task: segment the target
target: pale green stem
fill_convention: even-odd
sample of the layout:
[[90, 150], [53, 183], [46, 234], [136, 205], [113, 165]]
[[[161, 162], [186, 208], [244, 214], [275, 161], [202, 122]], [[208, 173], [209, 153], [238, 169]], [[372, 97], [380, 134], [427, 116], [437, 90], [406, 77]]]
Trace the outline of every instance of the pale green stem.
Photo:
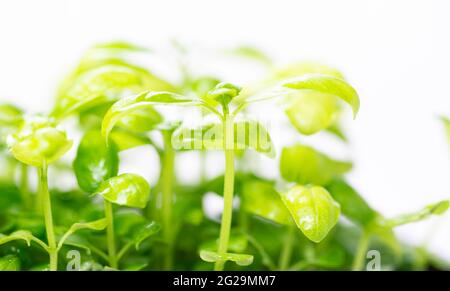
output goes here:
[[108, 201], [104, 200], [104, 205], [105, 217], [107, 221], [107, 230], [106, 228], [107, 236], [107, 244], [109, 260], [110, 267], [117, 269], [118, 265], [116, 253], [116, 247], [114, 230], [113, 213], [112, 204]]
[[172, 269], [173, 259], [173, 233], [174, 226], [172, 222], [173, 190], [174, 172], [175, 156], [175, 152], [172, 146], [171, 140], [172, 132], [168, 131], [163, 131], [164, 147], [164, 151], [162, 163], [161, 185], [162, 197], [162, 212], [163, 232], [163, 236], [166, 243], [167, 247], [164, 257], [164, 269], [168, 270]]
[[360, 238], [357, 249], [354, 259], [352, 267], [353, 272], [354, 271], [359, 271], [363, 270], [364, 263], [369, 245], [370, 238], [370, 234], [366, 231], [363, 231], [363, 232]]
[[31, 207], [32, 203], [28, 185], [28, 165], [27, 165], [23, 163], [21, 164], [20, 173], [20, 191], [22, 198], [22, 202], [24, 203], [24, 207], [27, 209], [31, 209]]
[[284, 242], [282, 250], [279, 261], [279, 270], [283, 271], [284, 270], [288, 270], [291, 259], [293, 251], [296, 229], [293, 225], [288, 227], [289, 228], [286, 236]]
[[48, 243], [48, 251], [50, 260], [49, 267], [50, 271], [57, 271], [58, 252], [54, 230], [52, 214], [51, 201], [50, 194], [48, 190], [48, 186], [47, 171], [48, 169], [45, 163], [38, 169], [39, 181], [39, 187], [38, 196], [41, 200], [40, 203], [42, 206], [42, 210], [44, 215], [44, 219], [47, 237]]
[[[231, 227], [233, 206], [234, 184], [234, 131], [233, 133], [234, 125], [232, 117], [225, 113], [224, 124], [224, 142], [225, 164], [224, 190], [223, 194], [224, 204], [222, 216], [218, 252], [219, 257], [223, 257], [227, 253]], [[224, 269], [224, 260], [218, 260], [215, 264], [214, 270], [219, 271]]]

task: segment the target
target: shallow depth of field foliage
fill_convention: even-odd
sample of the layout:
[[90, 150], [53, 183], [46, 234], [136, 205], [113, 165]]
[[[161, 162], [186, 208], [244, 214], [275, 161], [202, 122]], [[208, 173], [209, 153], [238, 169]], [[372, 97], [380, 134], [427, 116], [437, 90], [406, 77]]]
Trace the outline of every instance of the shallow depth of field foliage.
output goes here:
[[[178, 44], [179, 78], [175, 83], [155, 74], [153, 69], [131, 60], [157, 53], [150, 49], [123, 42], [97, 44], [87, 50], [76, 65], [58, 85], [52, 108], [35, 116], [12, 104], [0, 103], [0, 270], [366, 270], [368, 250], [378, 250], [381, 255], [381, 270], [415, 270], [448, 269], [448, 263], [429, 253], [425, 246], [413, 247], [399, 241], [393, 231], [397, 227], [446, 213], [450, 201], [432, 201], [421, 209], [412, 209], [395, 217], [387, 217], [372, 207], [346, 179], [346, 174], [352, 170], [352, 161], [336, 159], [304, 142], [308, 137], [317, 133], [329, 135], [345, 146], [349, 143], [341, 119], [348, 116], [357, 123], [360, 104], [364, 107], [364, 96], [358, 96], [358, 84], [353, 84], [337, 69], [319, 63], [297, 62], [281, 65], [259, 50], [244, 46], [221, 52], [228, 57], [253, 62], [264, 68], [266, 76], [253, 84], [231, 83], [214, 75], [196, 75], [185, 61], [186, 49]], [[291, 128], [291, 143], [282, 148], [276, 148], [269, 128], [249, 116], [248, 109], [266, 102], [284, 112]], [[147, 178], [132, 172], [120, 173], [120, 153], [136, 147], [148, 147], [157, 153], [160, 162], [146, 165], [160, 173], [156, 184], [150, 185]], [[176, 176], [177, 156], [187, 151], [200, 152], [192, 162], [200, 165], [203, 174], [194, 183], [184, 184]], [[259, 155], [278, 160], [277, 177], [269, 180], [251, 169]], [[217, 177], [209, 178], [207, 157], [212, 151], [221, 153], [226, 168]], [[211, 193], [221, 196], [223, 211], [220, 217], [207, 216], [205, 195]], [[195, 125], [184, 122], [185, 114], [197, 110], [205, 121]], [[164, 108], [176, 108], [177, 116], [168, 116]], [[75, 147], [76, 157], [67, 160], [67, 152]], [[446, 134], [450, 129], [448, 119], [442, 118]], [[73, 188], [54, 186], [60, 180]]]

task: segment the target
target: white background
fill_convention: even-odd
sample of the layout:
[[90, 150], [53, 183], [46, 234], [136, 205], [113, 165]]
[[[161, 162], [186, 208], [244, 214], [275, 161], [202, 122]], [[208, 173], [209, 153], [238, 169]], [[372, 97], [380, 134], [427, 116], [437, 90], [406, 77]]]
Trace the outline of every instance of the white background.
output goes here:
[[[438, 115], [443, 114], [450, 116], [449, 70], [450, 66], [450, 1], [365, 1], [357, 0], [335, 1], [246, 1], [242, 0], [214, 1], [139, 1], [135, 0], [119, 1], [73, 1], [53, 0], [28, 1], [18, 0], [12, 1], [0, 0], [0, 100], [14, 102], [34, 112], [45, 111], [51, 103], [58, 80], [74, 65], [84, 49], [97, 42], [123, 39], [158, 48], [164, 47], [170, 39], [177, 39], [200, 49], [226, 47], [242, 44], [251, 44], [262, 48], [281, 62], [292, 60], [319, 60], [340, 68], [360, 93], [361, 109], [357, 120], [346, 122], [351, 140], [351, 148], [344, 154], [354, 160], [356, 165], [349, 179], [365, 195], [372, 205], [388, 216], [416, 209], [431, 202], [450, 197], [450, 174], [449, 151]], [[401, 237], [415, 244], [423, 243], [427, 237], [433, 251], [450, 259], [450, 214], [442, 218], [399, 228], [398, 232]], [[181, 173], [196, 165], [189, 164], [189, 158], [181, 158]], [[321, 146], [329, 152], [335, 152], [333, 143], [326, 143]], [[230, 78], [238, 79], [243, 70], [238, 66]], [[203, 68], [214, 70], [215, 66], [202, 63]], [[280, 136], [280, 140], [289, 140], [289, 136]]]

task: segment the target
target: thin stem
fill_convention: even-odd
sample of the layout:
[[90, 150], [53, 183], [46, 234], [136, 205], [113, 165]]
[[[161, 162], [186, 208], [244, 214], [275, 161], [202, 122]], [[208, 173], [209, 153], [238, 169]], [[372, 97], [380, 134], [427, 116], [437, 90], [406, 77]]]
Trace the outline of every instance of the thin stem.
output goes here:
[[[234, 124], [232, 116], [229, 116], [227, 111], [225, 111], [224, 122], [224, 142], [225, 164], [224, 189], [223, 198], [224, 196], [224, 206], [222, 216], [218, 252], [219, 257], [223, 257], [227, 252], [232, 219], [234, 187]], [[218, 260], [215, 264], [214, 270], [219, 271], [224, 269], [224, 260]]]
[[363, 270], [363, 267], [365, 259], [369, 245], [370, 237], [369, 233], [367, 231], [363, 231], [359, 241], [356, 254], [353, 262], [352, 269], [354, 271], [359, 271]]
[[279, 270], [288, 270], [292, 255], [294, 243], [296, 230], [294, 226], [289, 226], [288, 232], [286, 238], [285, 237], [283, 248], [280, 256], [279, 263]]
[[161, 178], [162, 182], [161, 186], [162, 192], [162, 211], [163, 233], [163, 237], [167, 244], [167, 247], [164, 258], [164, 269], [168, 270], [172, 269], [173, 259], [173, 232], [172, 215], [173, 193], [174, 170], [175, 158], [175, 152], [172, 146], [171, 138], [172, 136], [172, 131], [163, 131], [164, 149], [165, 149], [162, 162], [162, 173]]
[[117, 269], [118, 267], [116, 252], [115, 236], [114, 231], [113, 213], [112, 204], [108, 201], [104, 200], [104, 205], [105, 217], [107, 221], [107, 244], [109, 259], [109, 263], [112, 268]]
[[48, 243], [48, 250], [50, 262], [49, 265], [49, 271], [57, 271], [58, 252], [54, 230], [52, 214], [51, 201], [50, 194], [48, 190], [48, 182], [47, 175], [48, 169], [45, 163], [38, 169], [39, 183], [39, 193], [38, 197], [41, 198], [42, 212], [43, 210], [46, 231]]
[[24, 202], [24, 207], [27, 209], [31, 209], [31, 207], [32, 203], [28, 185], [28, 165], [21, 163], [20, 174], [20, 191], [22, 199], [23, 204]]

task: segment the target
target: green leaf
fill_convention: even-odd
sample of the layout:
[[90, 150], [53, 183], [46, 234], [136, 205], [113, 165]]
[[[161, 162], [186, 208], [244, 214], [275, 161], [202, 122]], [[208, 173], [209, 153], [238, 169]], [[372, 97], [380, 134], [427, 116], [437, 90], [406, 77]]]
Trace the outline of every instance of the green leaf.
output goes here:
[[213, 100], [222, 105], [223, 106], [228, 106], [232, 99], [239, 95], [242, 89], [234, 84], [225, 82], [220, 82], [222, 83], [217, 84], [214, 88], [207, 93], [205, 98], [209, 100]]
[[80, 143], [78, 148], [76, 157], [73, 163], [73, 167], [79, 186], [85, 191], [89, 193], [94, 192], [103, 181], [117, 175], [118, 171], [119, 159], [117, 147], [113, 144], [107, 147], [99, 131], [90, 131], [85, 134]]
[[58, 249], [60, 249], [64, 243], [65, 243], [66, 239], [79, 230], [86, 229], [95, 230], [97, 231], [105, 229], [107, 225], [107, 220], [104, 218], [94, 221], [90, 222], [86, 222], [74, 223], [64, 235], [63, 235], [58, 244]]
[[[175, 131], [172, 138], [172, 142], [175, 149], [182, 150], [221, 150], [224, 148], [223, 131], [223, 125], [220, 123], [212, 123], [203, 126], [191, 128], [181, 127]], [[266, 155], [271, 158], [275, 157], [275, 150], [268, 132], [261, 124], [255, 121], [238, 121], [234, 123], [233, 136], [234, 134], [234, 150], [242, 150], [250, 148]]]
[[137, 251], [139, 248], [141, 243], [145, 240], [152, 236], [160, 231], [161, 227], [160, 224], [157, 223], [153, 221], [151, 222], [146, 224], [139, 228], [135, 233], [133, 237], [133, 242], [136, 249]]
[[21, 263], [18, 257], [13, 255], [7, 255], [7, 256], [0, 258], [0, 271], [19, 271], [21, 266]]
[[406, 214], [401, 215], [397, 217], [393, 218], [387, 220], [387, 224], [392, 227], [396, 227], [402, 225], [427, 219], [433, 215], [441, 215], [445, 213], [448, 209], [450, 205], [450, 200], [444, 200], [439, 202], [429, 205], [418, 211]]
[[49, 164], [56, 161], [70, 149], [72, 145], [72, 141], [67, 138], [66, 132], [59, 128], [55, 120], [54, 119], [41, 116], [33, 116], [26, 119], [17, 132], [8, 137], [8, 144], [10, 152], [14, 155], [15, 158], [23, 163], [37, 167], [41, 167], [44, 163]]
[[253, 263], [253, 256], [251, 255], [245, 254], [227, 253], [223, 255], [220, 255], [216, 252], [204, 250], [200, 250], [200, 255], [201, 259], [207, 262], [213, 263], [217, 261], [232, 261], [236, 263], [237, 265], [242, 266], [247, 266]]
[[253, 180], [245, 182], [243, 186], [241, 195], [242, 199], [241, 206], [245, 211], [281, 224], [292, 224], [292, 220], [289, 212], [283, 203], [279, 194], [275, 189], [272, 183], [264, 181]]
[[128, 65], [118, 64], [105, 64], [93, 68], [84, 72], [78, 76], [68, 84], [62, 93], [61, 91], [53, 114], [58, 117], [82, 110], [103, 103], [116, 100], [128, 95], [138, 93], [147, 90], [171, 90], [172, 86], [149, 73], [146, 70]]
[[293, 146], [283, 148], [280, 160], [280, 169], [281, 175], [285, 180], [302, 184], [308, 184], [325, 185], [330, 182], [333, 178], [338, 177], [347, 172], [352, 168], [352, 164], [350, 162], [346, 162], [334, 160], [323, 154], [308, 146], [298, 144]]
[[376, 219], [377, 215], [376, 211], [372, 209], [359, 193], [347, 183], [341, 179], [335, 179], [326, 187], [333, 198], [340, 204], [341, 208], [342, 214], [352, 221], [364, 227], [368, 226], [370, 223]]
[[350, 105], [353, 111], [353, 116], [356, 117], [359, 109], [360, 104], [359, 97], [357, 93], [354, 88], [350, 86], [347, 82], [342, 79], [333, 76], [321, 74], [308, 74], [285, 82], [284, 85], [285, 87], [298, 90], [306, 90], [318, 92], [324, 94], [329, 94], [337, 97], [343, 100]]
[[101, 183], [95, 194], [96, 195], [101, 195], [105, 200], [118, 205], [140, 208], [144, 208], [148, 201], [150, 193], [150, 186], [144, 178], [135, 174], [121, 174], [121, 175], [113, 177]]
[[197, 105], [201, 104], [201, 101], [195, 98], [182, 96], [174, 93], [166, 92], [144, 92], [139, 94], [121, 99], [113, 105], [105, 115], [102, 124], [102, 135], [107, 139], [110, 133], [116, 124], [118, 122], [126, 116], [131, 114], [139, 110], [142, 110], [157, 105]]
[[340, 212], [340, 207], [338, 203], [334, 201], [326, 189], [318, 186], [306, 186], [296, 185], [285, 193], [281, 193], [282, 199], [298, 227], [304, 234], [310, 240], [317, 243], [323, 240], [331, 229], [335, 226], [338, 220]]

